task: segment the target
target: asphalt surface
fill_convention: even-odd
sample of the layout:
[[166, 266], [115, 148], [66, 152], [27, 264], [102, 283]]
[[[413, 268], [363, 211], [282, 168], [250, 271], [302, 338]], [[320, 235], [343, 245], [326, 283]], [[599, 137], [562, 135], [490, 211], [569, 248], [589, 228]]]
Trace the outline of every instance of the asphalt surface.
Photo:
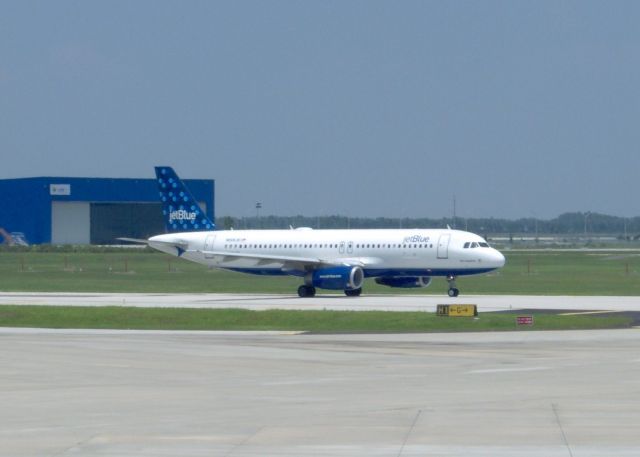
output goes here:
[[[282, 332], [204, 332], [0, 329], [0, 457], [63, 456], [395, 456], [640, 456], [640, 329], [596, 331], [394, 335], [313, 335]], [[481, 312], [553, 309], [557, 312], [594, 311], [632, 312], [640, 309], [637, 297], [577, 297], [467, 296], [454, 299], [441, 296], [366, 296], [355, 298], [333, 295], [305, 299], [282, 295], [168, 294], [67, 294], [1, 293], [0, 304], [183, 307], [270, 309], [434, 310], [439, 303], [477, 303]]]
[[271, 333], [119, 331], [0, 329], [0, 456], [241, 456], [543, 456], [548, 457], [639, 456], [640, 450], [640, 330], [402, 335], [304, 335]]
[[129, 293], [123, 294], [101, 293], [30, 293], [2, 292], [0, 296], [0, 304], [95, 306], [181, 307], [198, 308], [227, 308], [231, 307], [257, 310], [274, 309], [291, 309], [314, 310], [322, 309], [343, 310], [435, 311], [437, 304], [477, 304], [480, 311], [485, 312], [521, 309], [541, 309], [594, 311], [599, 310], [622, 311], [640, 311], [640, 297], [602, 296], [554, 296], [468, 295], [452, 298], [442, 295], [364, 295], [360, 297], [347, 297], [342, 294], [322, 295], [311, 298], [302, 298], [292, 295], [228, 294], [175, 294]]

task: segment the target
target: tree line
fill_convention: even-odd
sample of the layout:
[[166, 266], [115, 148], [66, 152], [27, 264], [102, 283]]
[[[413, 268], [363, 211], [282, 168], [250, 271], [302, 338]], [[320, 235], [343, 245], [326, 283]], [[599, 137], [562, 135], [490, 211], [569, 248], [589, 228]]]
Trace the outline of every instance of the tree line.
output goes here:
[[513, 220], [498, 218], [394, 218], [381, 217], [373, 218], [352, 217], [337, 215], [308, 217], [300, 215], [292, 217], [270, 215], [261, 217], [234, 217], [228, 216], [216, 218], [216, 223], [219, 228], [230, 229], [285, 229], [290, 227], [310, 227], [315, 229], [376, 228], [446, 228], [447, 226], [480, 234], [526, 234], [532, 236], [547, 234], [551, 235], [562, 234], [585, 235], [600, 234], [615, 235], [622, 238], [640, 239], [640, 216], [627, 218], [596, 213], [571, 212], [562, 214], [554, 219], [522, 218]]

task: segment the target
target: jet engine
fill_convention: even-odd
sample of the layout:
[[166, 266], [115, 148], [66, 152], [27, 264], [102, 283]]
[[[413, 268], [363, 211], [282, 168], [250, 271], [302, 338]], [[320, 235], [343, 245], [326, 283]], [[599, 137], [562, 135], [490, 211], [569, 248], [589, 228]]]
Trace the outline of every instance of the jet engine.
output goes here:
[[353, 290], [361, 288], [364, 280], [364, 273], [361, 267], [355, 266], [338, 266], [329, 268], [317, 269], [310, 273], [310, 282], [315, 287], [332, 290]]

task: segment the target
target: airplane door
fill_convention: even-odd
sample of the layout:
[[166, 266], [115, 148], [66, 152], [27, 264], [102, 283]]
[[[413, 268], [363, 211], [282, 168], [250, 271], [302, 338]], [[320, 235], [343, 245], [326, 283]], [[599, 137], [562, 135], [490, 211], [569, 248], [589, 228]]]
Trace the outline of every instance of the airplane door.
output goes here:
[[[216, 235], [208, 235], [205, 240], [204, 247], [203, 251], [213, 251], [214, 249], [214, 244]], [[205, 253], [204, 256], [206, 259], [210, 259], [214, 257], [214, 255]]]
[[451, 234], [444, 234], [440, 235], [437, 248], [437, 259], [448, 259], [448, 250]]
[[353, 252], [353, 241], [349, 241], [347, 245], [347, 252], [348, 254], [352, 254]]
[[345, 243], [343, 240], [339, 245], [339, 252], [340, 254], [344, 254], [345, 250]]

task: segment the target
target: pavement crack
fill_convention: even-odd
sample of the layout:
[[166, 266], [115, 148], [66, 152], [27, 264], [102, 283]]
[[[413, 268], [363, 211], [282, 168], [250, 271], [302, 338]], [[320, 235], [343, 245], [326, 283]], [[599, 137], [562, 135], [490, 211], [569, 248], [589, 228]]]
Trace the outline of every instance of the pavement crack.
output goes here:
[[225, 457], [227, 457], [231, 455], [237, 450], [243, 446], [264, 429], [264, 427], [260, 427], [252, 433], [248, 434], [248, 436], [244, 438], [241, 442], [231, 448], [228, 453], [225, 454]]
[[573, 457], [573, 454], [571, 448], [569, 444], [559, 416], [557, 404], [553, 403], [552, 402], [551, 406], [558, 426], [561, 432], [562, 437], [565, 445], [568, 451], [570, 457]]
[[416, 424], [422, 412], [422, 410], [418, 410], [410, 427], [407, 433], [404, 438], [403, 442], [398, 454], [398, 457], [402, 457], [401, 456], [404, 450], [406, 444], [415, 427]]

